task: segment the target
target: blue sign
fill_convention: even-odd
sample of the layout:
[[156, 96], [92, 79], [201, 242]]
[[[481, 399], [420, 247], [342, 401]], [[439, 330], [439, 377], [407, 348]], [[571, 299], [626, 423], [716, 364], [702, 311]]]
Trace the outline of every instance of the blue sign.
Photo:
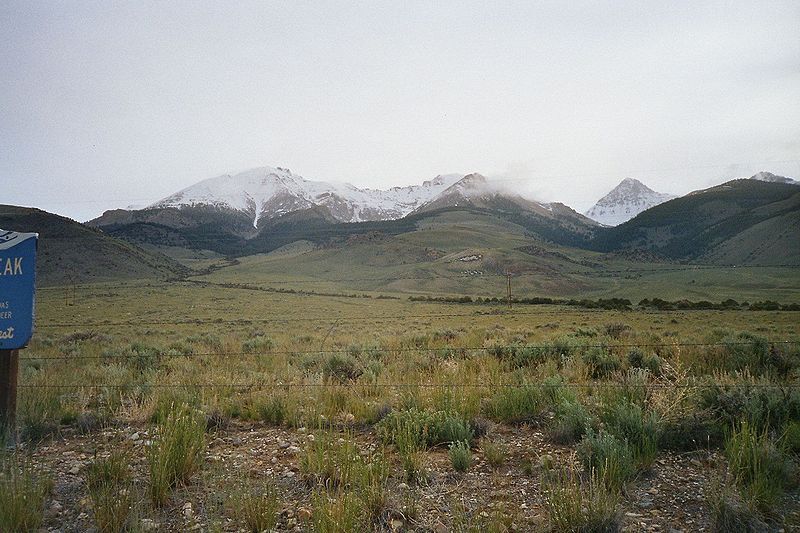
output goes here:
[[31, 338], [33, 331], [35, 281], [35, 262], [38, 239], [37, 233], [19, 233], [0, 229], [0, 350], [11, 350], [24, 347]]

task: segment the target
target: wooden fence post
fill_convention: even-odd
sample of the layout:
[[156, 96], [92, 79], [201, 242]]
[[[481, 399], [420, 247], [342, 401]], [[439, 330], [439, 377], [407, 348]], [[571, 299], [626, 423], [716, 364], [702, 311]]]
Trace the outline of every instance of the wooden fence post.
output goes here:
[[2, 444], [6, 445], [13, 446], [16, 444], [16, 416], [17, 394], [17, 386], [19, 363], [19, 350], [0, 350], [0, 437], [6, 438], [8, 442]]

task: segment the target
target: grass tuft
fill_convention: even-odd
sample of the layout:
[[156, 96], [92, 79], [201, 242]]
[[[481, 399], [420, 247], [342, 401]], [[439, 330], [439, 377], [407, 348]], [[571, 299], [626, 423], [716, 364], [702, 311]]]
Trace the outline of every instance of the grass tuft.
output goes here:
[[254, 484], [245, 484], [234, 491], [231, 497], [231, 503], [234, 515], [247, 530], [252, 533], [259, 533], [263, 531], [270, 531], [274, 529], [277, 523], [280, 510], [280, 505], [277, 493], [269, 483], [259, 487]]
[[86, 485], [93, 508], [96, 523], [98, 531], [105, 533], [124, 531], [129, 525], [134, 502], [133, 484], [128, 466], [129, 458], [120, 452], [113, 452], [108, 458], [96, 460], [89, 465], [86, 472]]
[[171, 490], [180, 485], [187, 483], [192, 475], [200, 469], [205, 445], [205, 420], [187, 405], [173, 406], [164, 421], [158, 425], [158, 438], [148, 451], [148, 459], [150, 470], [150, 497], [153, 504], [158, 507], [162, 506], [168, 501]]
[[25, 461], [12, 454], [6, 454], [0, 448], [0, 531], [7, 532], [24, 532], [37, 530], [43, 521], [44, 501], [52, 486], [52, 482], [48, 479], [36, 474]]
[[592, 471], [584, 483], [572, 470], [564, 469], [549, 474], [544, 489], [544, 499], [552, 531], [561, 532], [576, 532], [611, 533], [620, 531], [621, 523], [618, 507], [620, 500], [619, 492], [608, 487], [599, 473]]

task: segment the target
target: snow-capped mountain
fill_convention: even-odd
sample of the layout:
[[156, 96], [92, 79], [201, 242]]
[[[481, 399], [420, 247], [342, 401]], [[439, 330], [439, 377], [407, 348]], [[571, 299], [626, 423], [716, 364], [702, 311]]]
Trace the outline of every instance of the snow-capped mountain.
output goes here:
[[638, 180], [631, 178], [626, 178], [584, 214], [588, 217], [607, 226], [615, 226], [621, 224], [634, 217], [639, 213], [676, 197], [670, 194], [656, 192], [646, 186]]
[[794, 185], [800, 185], [800, 181], [795, 180], [787, 177], [776, 175], [772, 173], [764, 171], [762, 171], [750, 177], [750, 179], [762, 181], [766, 182], [787, 184]]
[[549, 218], [555, 213], [583, 217], [569, 208], [560, 203], [544, 203], [533, 200], [527, 199], [489, 180], [484, 175], [473, 173], [465, 176], [443, 191], [436, 197], [418, 208], [415, 212], [425, 212], [447, 207], [472, 207], [488, 209], [496, 208], [505, 209], [515, 206], [522, 209], [540, 214]]
[[224, 175], [204, 180], [153, 204], [150, 208], [210, 206], [247, 213], [253, 219], [253, 224], [256, 228], [260, 219], [268, 219], [317, 206], [326, 208], [334, 219], [341, 222], [353, 222], [395, 219], [405, 216], [433, 199], [465, 176], [458, 174], [441, 175], [420, 185], [392, 188], [387, 190], [359, 189], [349, 184], [335, 183], [308, 180], [284, 168], [260, 167], [232, 175]]

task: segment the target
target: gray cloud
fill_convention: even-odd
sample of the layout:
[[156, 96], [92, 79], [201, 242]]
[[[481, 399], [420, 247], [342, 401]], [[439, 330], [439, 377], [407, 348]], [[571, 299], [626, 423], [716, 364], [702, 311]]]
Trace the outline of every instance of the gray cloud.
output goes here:
[[1, 202], [34, 205], [86, 220], [106, 208], [148, 203], [206, 177], [262, 165], [283, 166], [309, 178], [350, 182], [358, 186], [383, 187], [419, 182], [440, 173], [476, 171], [514, 184], [531, 195], [585, 209], [624, 177], [636, 177], [659, 191], [681, 193], [736, 175], [748, 175], [763, 169], [796, 176], [800, 173], [800, 39], [800, 4], [792, 1], [758, 2], [369, 2], [250, 3], [188, 2], [43, 3], [10, 1], [0, 6], [0, 168]]

